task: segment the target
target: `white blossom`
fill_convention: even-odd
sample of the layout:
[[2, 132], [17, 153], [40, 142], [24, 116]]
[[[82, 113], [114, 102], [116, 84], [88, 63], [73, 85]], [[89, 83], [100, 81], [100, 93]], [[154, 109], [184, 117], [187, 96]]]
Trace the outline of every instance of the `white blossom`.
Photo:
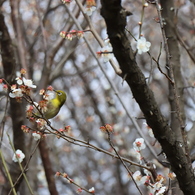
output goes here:
[[12, 160], [15, 162], [19, 162], [18, 161], [21, 163], [25, 157], [25, 154], [19, 149], [18, 148], [13, 156]]
[[137, 138], [133, 144], [133, 146], [136, 151], [141, 151], [139, 150], [145, 149], [146, 145], [145, 146], [144, 139], [142, 138]]
[[37, 127], [41, 129], [43, 129], [47, 123], [44, 119], [40, 118], [36, 120]]
[[12, 90], [9, 94], [9, 95], [11, 98], [22, 97], [23, 95], [22, 90], [20, 89], [16, 89]]
[[102, 55], [103, 58], [105, 63], [107, 62], [114, 57], [113, 53], [113, 49], [111, 43], [110, 45], [110, 41], [111, 40], [107, 39], [105, 41], [105, 46], [101, 49]]
[[162, 186], [156, 194], [157, 195], [163, 195], [166, 190], [166, 187], [164, 185], [163, 188]]
[[23, 77], [23, 79], [24, 85], [32, 88], [36, 88], [36, 85], [34, 85], [31, 79], [27, 79]]
[[51, 100], [54, 99], [56, 94], [52, 91], [51, 92], [47, 92], [43, 97], [43, 99], [47, 100]]
[[18, 85], [22, 85], [23, 83], [23, 82], [21, 77], [17, 77], [16, 80]]
[[38, 141], [41, 137], [42, 136], [38, 133], [32, 133], [32, 135], [35, 141]]
[[93, 15], [92, 14], [96, 9], [96, 7], [94, 6], [90, 6], [92, 7], [86, 7], [85, 10], [85, 14], [89, 16]]
[[89, 193], [90, 192], [94, 193], [95, 192], [95, 188], [93, 187], [89, 189]]
[[164, 178], [161, 178], [161, 180], [153, 184], [150, 184], [148, 187], [151, 193], [157, 195], [163, 195], [163, 194], [166, 190], [166, 189], [165, 185], [164, 187], [162, 183], [164, 180]]
[[135, 171], [137, 172], [134, 172], [132, 176], [133, 176], [134, 180], [137, 182], [138, 186], [140, 183], [141, 177], [142, 179], [141, 172], [140, 171]]
[[144, 37], [141, 37], [141, 38], [137, 40], [137, 45], [138, 53], [141, 54], [145, 52], [149, 51], [149, 49], [151, 45], [151, 43], [147, 41], [146, 40]]
[[144, 185], [148, 180], [149, 182], [149, 177], [147, 176], [143, 176], [143, 178], [140, 171], [137, 171], [132, 175], [134, 179], [138, 185]]

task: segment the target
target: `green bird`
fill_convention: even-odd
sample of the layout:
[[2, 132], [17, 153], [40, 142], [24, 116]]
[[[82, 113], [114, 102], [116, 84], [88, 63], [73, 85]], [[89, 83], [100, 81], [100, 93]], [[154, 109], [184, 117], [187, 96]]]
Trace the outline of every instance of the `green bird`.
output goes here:
[[44, 114], [45, 118], [50, 119], [56, 116], [59, 112], [61, 108], [65, 102], [67, 97], [65, 92], [61, 90], [54, 90], [55, 94], [55, 97], [53, 99], [49, 100], [48, 104], [47, 105], [47, 109], [45, 113], [44, 111]]

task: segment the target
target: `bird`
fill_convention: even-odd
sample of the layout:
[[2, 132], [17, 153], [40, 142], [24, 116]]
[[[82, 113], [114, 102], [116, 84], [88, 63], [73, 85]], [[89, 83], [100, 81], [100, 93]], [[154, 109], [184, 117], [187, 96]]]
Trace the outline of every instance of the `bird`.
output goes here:
[[61, 90], [53, 90], [55, 93], [55, 97], [53, 99], [49, 100], [48, 104], [47, 105], [47, 109], [43, 114], [46, 119], [50, 119], [56, 116], [59, 112], [64, 103], [65, 103], [67, 96], [65, 92]]

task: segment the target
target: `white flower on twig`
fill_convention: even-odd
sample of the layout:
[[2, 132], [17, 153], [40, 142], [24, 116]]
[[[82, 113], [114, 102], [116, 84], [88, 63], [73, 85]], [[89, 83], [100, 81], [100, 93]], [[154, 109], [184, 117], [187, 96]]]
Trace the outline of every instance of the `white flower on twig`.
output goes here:
[[107, 62], [114, 57], [113, 53], [113, 49], [111, 43], [110, 45], [110, 41], [111, 40], [107, 39], [104, 41], [105, 45], [101, 50], [103, 59], [105, 63]]
[[139, 150], [145, 149], [146, 145], [145, 146], [144, 139], [142, 138], [137, 138], [133, 144], [133, 146], [136, 151], [141, 151]]
[[38, 133], [34, 132], [33, 134], [32, 132], [32, 135], [35, 141], [38, 141], [41, 137], [42, 136]]
[[9, 94], [10, 97], [13, 98], [22, 97], [23, 95], [22, 90], [20, 89], [13, 89]]
[[33, 80], [27, 79], [23, 77], [23, 79], [24, 85], [32, 88], [36, 88], [36, 84], [35, 86], [32, 81]]
[[146, 41], [147, 40], [143, 37], [141, 37], [141, 38], [137, 40], [137, 45], [138, 53], [141, 54], [146, 52], [149, 51], [151, 44], [150, 42]]
[[18, 148], [13, 156], [12, 160], [15, 162], [20, 162], [21, 163], [25, 157], [25, 154], [19, 149]]
[[94, 6], [87, 6], [85, 9], [85, 14], [88, 14], [86, 15], [91, 16], [92, 14], [96, 9], [96, 7]]

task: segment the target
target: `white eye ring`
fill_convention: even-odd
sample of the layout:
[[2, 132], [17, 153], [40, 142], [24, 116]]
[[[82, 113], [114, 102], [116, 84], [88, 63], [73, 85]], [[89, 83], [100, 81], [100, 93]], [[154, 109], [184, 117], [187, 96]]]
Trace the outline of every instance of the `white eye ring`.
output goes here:
[[58, 92], [58, 95], [62, 95], [62, 93], [60, 92]]

